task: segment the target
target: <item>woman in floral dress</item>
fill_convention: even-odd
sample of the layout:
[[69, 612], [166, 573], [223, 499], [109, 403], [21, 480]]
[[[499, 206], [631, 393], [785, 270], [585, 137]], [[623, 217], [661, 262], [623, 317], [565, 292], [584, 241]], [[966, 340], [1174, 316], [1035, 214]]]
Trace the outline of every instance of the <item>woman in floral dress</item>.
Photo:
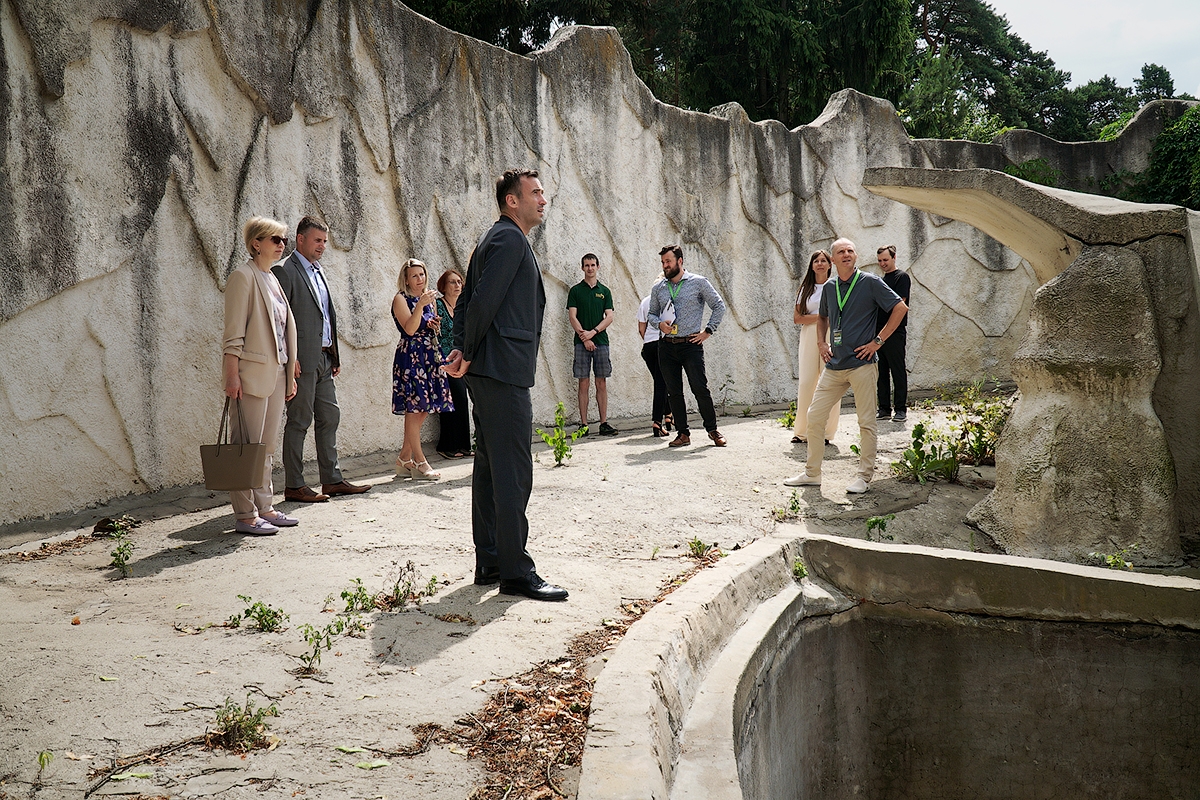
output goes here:
[[414, 480], [438, 480], [441, 474], [432, 470], [421, 448], [420, 430], [428, 414], [452, 411], [454, 407], [447, 377], [440, 369], [443, 360], [437, 338], [441, 323], [434, 309], [437, 293], [427, 287], [427, 271], [424, 263], [416, 259], [409, 259], [403, 264], [398, 281], [399, 290], [393, 300], [392, 315], [401, 334], [393, 364], [393, 414], [404, 415], [404, 441], [397, 460], [397, 476], [409, 476]]

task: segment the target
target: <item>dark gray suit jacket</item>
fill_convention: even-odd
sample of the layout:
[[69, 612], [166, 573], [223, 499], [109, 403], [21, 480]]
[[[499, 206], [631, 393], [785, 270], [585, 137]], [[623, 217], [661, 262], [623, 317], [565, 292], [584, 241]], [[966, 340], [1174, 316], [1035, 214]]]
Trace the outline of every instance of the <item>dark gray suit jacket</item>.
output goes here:
[[523, 232], [509, 217], [502, 217], [481, 237], [470, 259], [464, 287], [456, 305], [454, 317], [454, 345], [470, 363], [469, 373], [525, 388], [533, 387], [546, 297], [538, 263]]
[[[298, 358], [302, 370], [318, 369], [322, 344], [323, 315], [318, 298], [299, 259], [293, 252], [286, 260], [272, 269], [282, 288], [295, 317], [298, 331]], [[331, 357], [333, 367], [340, 367], [336, 316], [330, 291], [330, 325], [332, 338]]]

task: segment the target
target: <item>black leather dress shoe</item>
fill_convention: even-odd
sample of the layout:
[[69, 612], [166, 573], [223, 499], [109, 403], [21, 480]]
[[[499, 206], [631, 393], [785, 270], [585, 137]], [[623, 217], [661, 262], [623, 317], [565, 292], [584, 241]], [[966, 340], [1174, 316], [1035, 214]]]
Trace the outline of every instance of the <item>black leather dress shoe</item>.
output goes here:
[[560, 587], [548, 583], [542, 579], [535, 573], [530, 573], [526, 578], [500, 581], [500, 593], [507, 595], [523, 595], [531, 599], [547, 601], [562, 601], [568, 599], [568, 591]]
[[499, 582], [500, 578], [498, 567], [493, 567], [477, 565], [475, 569], [474, 585], [490, 585]]

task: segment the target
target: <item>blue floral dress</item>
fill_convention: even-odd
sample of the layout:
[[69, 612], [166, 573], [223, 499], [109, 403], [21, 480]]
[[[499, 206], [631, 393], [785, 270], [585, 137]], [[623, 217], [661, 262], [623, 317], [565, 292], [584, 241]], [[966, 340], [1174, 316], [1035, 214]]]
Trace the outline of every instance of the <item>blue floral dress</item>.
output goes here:
[[[427, 306], [423, 309], [421, 323], [415, 334], [411, 335], [404, 331], [393, 312], [393, 318], [400, 332], [400, 339], [395, 353], [393, 369], [393, 413], [399, 415], [408, 412], [430, 412], [435, 413], [453, 411], [454, 406], [447, 377], [437, 368], [444, 362], [437, 339], [429, 323], [436, 315], [432, 307]], [[411, 311], [416, 306], [417, 298], [403, 295]]]

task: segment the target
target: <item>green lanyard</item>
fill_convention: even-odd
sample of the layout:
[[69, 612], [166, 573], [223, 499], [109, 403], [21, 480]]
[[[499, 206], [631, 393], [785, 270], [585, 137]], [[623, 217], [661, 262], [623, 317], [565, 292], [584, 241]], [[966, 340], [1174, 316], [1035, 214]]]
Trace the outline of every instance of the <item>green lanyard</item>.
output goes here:
[[861, 273], [860, 271], [856, 270], [853, 278], [847, 291], [845, 298], [843, 298], [840, 289], [840, 279], [835, 280], [835, 290], [839, 313], [838, 318], [839, 328], [842, 319], [844, 307], [852, 292]]
[[673, 284], [668, 280], [668, 288], [669, 294], [673, 304], [681, 290], [683, 278], [681, 277], [680, 282]]

